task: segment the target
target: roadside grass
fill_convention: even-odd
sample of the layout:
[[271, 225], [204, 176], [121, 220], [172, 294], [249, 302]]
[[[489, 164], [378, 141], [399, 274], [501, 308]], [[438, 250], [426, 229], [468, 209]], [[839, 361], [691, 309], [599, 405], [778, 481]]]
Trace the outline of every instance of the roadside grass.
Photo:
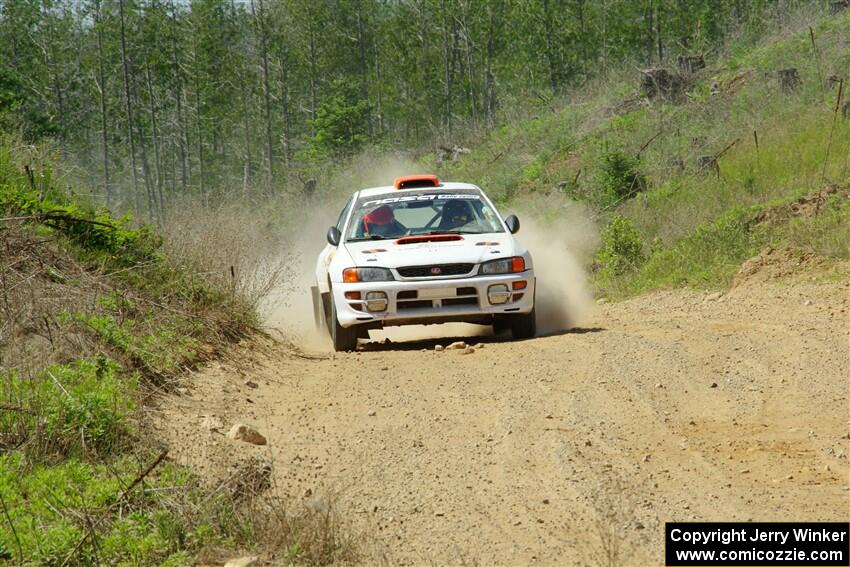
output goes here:
[[0, 499], [4, 516], [0, 533], [0, 561], [18, 565], [60, 565], [85, 566], [100, 564], [182, 566], [196, 563], [198, 557], [213, 561], [236, 554], [238, 550], [250, 550], [289, 565], [331, 565], [356, 561], [359, 540], [347, 530], [346, 523], [336, 515], [333, 501], [312, 507], [267, 495], [255, 495], [248, 499], [235, 500], [228, 491], [209, 491], [182, 466], [164, 462], [132, 491], [128, 490], [156, 454], [137, 452], [99, 462], [89, 459], [70, 458], [54, 465], [34, 464], [17, 452], [0, 455]]
[[850, 248], [850, 200], [835, 198], [830, 201], [822, 214], [815, 218], [801, 219], [792, 219], [783, 232], [788, 243], [792, 246], [824, 256], [847, 259]]
[[125, 217], [117, 218], [74, 197], [52, 165], [54, 156], [8, 138], [0, 143], [0, 532], [0, 563], [19, 565], [187, 565], [202, 557], [215, 561], [248, 549], [290, 564], [323, 565], [355, 561], [358, 543], [329, 502], [317, 507], [280, 499], [269, 482], [246, 494], [241, 477], [226, 479], [229, 484], [210, 487], [186, 468], [171, 462], [147, 427], [146, 405], [178, 384], [184, 372], [209, 359], [228, 344], [257, 332], [258, 320], [255, 307], [275, 273], [251, 287], [232, 270], [203, 269], [204, 255], [189, 256], [187, 247], [167, 246], [156, 232]]

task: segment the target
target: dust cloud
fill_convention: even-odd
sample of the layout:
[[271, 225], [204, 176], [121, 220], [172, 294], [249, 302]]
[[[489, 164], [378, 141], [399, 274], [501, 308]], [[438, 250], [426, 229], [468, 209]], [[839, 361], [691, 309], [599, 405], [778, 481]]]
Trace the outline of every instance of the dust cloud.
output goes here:
[[[594, 304], [592, 295], [583, 266], [588, 262], [598, 243], [597, 231], [586, 210], [574, 202], [561, 204], [533, 207], [517, 212], [522, 224], [516, 238], [531, 251], [537, 281], [536, 310], [538, 334], [549, 334], [561, 332], [586, 322]], [[555, 219], [546, 221], [544, 215]]]
[[324, 351], [331, 351], [331, 343], [326, 332], [315, 327], [310, 287], [316, 284], [315, 266], [317, 257], [326, 244], [325, 235], [326, 229], [335, 223], [339, 210], [334, 211], [330, 202], [325, 204], [305, 207], [305, 215], [300, 218], [287, 243], [292, 268], [289, 278], [269, 293], [260, 306], [260, 312], [265, 326], [282, 334], [286, 340], [305, 350]]

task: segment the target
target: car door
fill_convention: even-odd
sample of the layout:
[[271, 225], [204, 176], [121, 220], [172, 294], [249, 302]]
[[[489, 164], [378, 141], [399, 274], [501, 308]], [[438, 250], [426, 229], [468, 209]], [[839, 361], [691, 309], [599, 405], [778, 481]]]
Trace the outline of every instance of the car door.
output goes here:
[[[327, 243], [321, 252], [317, 260], [316, 269], [317, 284], [319, 289], [323, 294], [329, 292], [327, 274], [329, 266], [338, 248]], [[356, 196], [352, 196], [348, 201], [341, 211], [335, 226], [342, 232], [352, 205]]]

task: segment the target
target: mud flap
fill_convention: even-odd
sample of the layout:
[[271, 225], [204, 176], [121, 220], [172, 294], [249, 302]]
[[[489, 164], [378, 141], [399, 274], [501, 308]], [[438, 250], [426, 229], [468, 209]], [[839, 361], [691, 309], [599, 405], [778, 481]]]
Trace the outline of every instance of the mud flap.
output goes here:
[[315, 328], [321, 331], [325, 325], [325, 317], [323, 308], [321, 295], [318, 286], [311, 286], [310, 290], [311, 292], [312, 304]]

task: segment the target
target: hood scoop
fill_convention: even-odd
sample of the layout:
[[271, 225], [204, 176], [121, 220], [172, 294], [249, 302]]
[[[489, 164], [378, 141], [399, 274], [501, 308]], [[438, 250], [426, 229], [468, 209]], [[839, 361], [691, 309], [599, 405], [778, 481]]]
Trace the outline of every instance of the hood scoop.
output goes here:
[[427, 242], [440, 242], [459, 241], [464, 239], [460, 234], [434, 234], [432, 235], [422, 235], [403, 237], [395, 241], [398, 245], [412, 244]]

